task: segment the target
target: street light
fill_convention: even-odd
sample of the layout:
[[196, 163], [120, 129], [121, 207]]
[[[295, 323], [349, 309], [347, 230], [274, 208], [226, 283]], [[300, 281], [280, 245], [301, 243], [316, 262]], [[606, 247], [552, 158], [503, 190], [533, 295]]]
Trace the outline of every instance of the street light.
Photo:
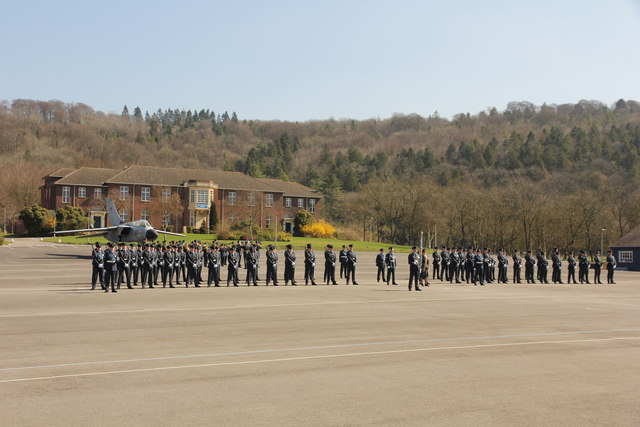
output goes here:
[[603, 249], [603, 237], [604, 231], [607, 229], [603, 228], [601, 230], [601, 249], [600, 254], [602, 257], [604, 252]]

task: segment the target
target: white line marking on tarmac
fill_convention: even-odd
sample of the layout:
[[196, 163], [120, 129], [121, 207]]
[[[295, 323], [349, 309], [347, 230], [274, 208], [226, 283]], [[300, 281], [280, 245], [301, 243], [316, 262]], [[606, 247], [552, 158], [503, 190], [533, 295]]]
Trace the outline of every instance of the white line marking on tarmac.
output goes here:
[[525, 338], [559, 336], [592, 334], [630, 332], [639, 332], [640, 328], [633, 329], [620, 329], [598, 330], [553, 332], [486, 336], [466, 337], [452, 337], [415, 340], [371, 342], [316, 346], [255, 350], [235, 352], [200, 354], [169, 356], [142, 358], [84, 362], [78, 362], [18, 367], [0, 368], [0, 371], [12, 371], [47, 368], [68, 367], [91, 365], [97, 365], [151, 361], [197, 358], [234, 356], [258, 354], [288, 352], [346, 348], [387, 345], [412, 344], [418, 344], [442, 342], [518, 338]]
[[350, 357], [382, 355], [418, 352], [475, 349], [518, 346], [572, 344], [599, 342], [623, 340], [633, 340], [640, 339], [640, 335], [635, 337], [623, 337], [577, 340], [555, 341], [545, 341], [514, 343], [486, 344], [463, 346], [435, 347], [429, 348], [394, 350], [324, 355], [306, 356], [283, 358], [242, 361], [226, 362], [203, 364], [148, 368], [133, 369], [101, 372], [95, 372], [23, 378], [0, 380], [0, 383], [7, 383], [57, 379], [121, 374], [173, 370], [227, 366], [257, 364], [311, 360]]

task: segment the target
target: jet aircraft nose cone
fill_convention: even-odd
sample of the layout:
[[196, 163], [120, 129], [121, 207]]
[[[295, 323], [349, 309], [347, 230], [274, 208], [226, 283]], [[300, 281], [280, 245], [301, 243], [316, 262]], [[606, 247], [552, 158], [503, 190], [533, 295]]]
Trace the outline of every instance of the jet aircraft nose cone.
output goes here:
[[147, 240], [149, 240], [153, 241], [158, 237], [158, 233], [153, 229], [148, 229], [146, 232], [146, 236]]

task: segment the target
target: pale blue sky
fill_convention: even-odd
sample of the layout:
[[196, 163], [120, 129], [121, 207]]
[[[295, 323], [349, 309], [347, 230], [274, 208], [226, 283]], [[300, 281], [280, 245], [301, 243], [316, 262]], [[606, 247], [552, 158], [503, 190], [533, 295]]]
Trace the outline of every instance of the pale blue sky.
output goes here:
[[152, 112], [160, 108], [211, 109], [217, 112], [236, 111], [240, 118], [291, 120], [388, 117], [395, 113], [430, 115], [436, 110], [445, 118], [461, 112], [475, 114], [493, 105], [503, 111], [509, 101], [529, 101], [535, 103], [575, 103], [582, 99], [594, 99], [610, 104], [620, 98], [640, 100], [640, 0], [564, 1], [312, 1], [28, 1], [0, 0], [0, 100], [23, 98], [85, 103], [101, 111], [120, 113], [124, 104]]

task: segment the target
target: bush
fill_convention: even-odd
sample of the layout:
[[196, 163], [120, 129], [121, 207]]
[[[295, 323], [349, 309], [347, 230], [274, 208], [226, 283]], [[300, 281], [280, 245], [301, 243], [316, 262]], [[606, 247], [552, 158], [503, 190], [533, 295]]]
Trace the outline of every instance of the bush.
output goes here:
[[68, 205], [63, 208], [56, 211], [56, 230], [68, 230], [89, 228], [88, 219], [81, 208]]
[[165, 227], [165, 231], [170, 232], [174, 232], [174, 228], [173, 225], [168, 225]]
[[278, 237], [278, 241], [286, 242], [290, 242], [292, 239], [292, 235], [293, 234], [282, 231], [281, 231], [277, 233]]
[[193, 233], [193, 228], [192, 226], [188, 226], [186, 227], [187, 233]]
[[294, 235], [299, 237], [303, 236], [302, 228], [305, 226], [309, 226], [313, 224], [315, 220], [309, 211], [303, 210], [299, 210], [296, 214], [294, 221]]
[[268, 241], [274, 240], [274, 231], [269, 229], [265, 229], [267, 230], [259, 230], [257, 234], [257, 240], [261, 240]]
[[334, 237], [336, 232], [335, 228], [330, 224], [324, 220], [321, 220], [310, 225], [306, 225], [301, 228], [301, 231], [306, 235], [316, 238], [329, 238]]
[[0, 236], [0, 246], [3, 245], [4, 245], [5, 239], [5, 237], [1, 235]]
[[36, 204], [36, 205], [27, 206], [20, 211], [19, 218], [25, 226], [29, 235], [34, 236], [42, 236], [52, 231], [54, 226], [54, 217], [50, 211]]

